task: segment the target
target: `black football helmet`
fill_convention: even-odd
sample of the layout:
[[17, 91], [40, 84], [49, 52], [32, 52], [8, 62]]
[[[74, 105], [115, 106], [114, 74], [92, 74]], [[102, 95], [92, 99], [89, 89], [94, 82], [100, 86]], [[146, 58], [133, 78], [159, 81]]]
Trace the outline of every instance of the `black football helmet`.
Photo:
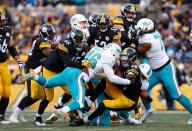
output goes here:
[[78, 49], [79, 50], [83, 48], [85, 44], [85, 39], [86, 37], [84, 32], [80, 29], [74, 29], [70, 32], [70, 36], [74, 43], [77, 50]]
[[107, 30], [110, 25], [110, 17], [103, 13], [100, 15], [99, 14], [96, 20], [96, 24], [101, 32], [103, 32], [107, 31]]
[[5, 13], [4, 9], [0, 9], [0, 27], [2, 27], [6, 25], [7, 21], [6, 17], [6, 13]]
[[98, 14], [94, 13], [95, 14], [91, 14], [88, 19], [89, 25], [97, 24], [96, 23], [96, 19], [97, 21]]
[[50, 24], [44, 24], [40, 27], [39, 34], [43, 39], [44, 39], [48, 41], [56, 41], [57, 37], [56, 35], [56, 31], [54, 27]]
[[136, 15], [136, 7], [132, 4], [128, 3], [128, 4], [123, 5], [121, 9], [121, 15], [125, 17], [127, 20], [127, 21], [131, 22], [135, 19]]
[[126, 67], [130, 66], [135, 62], [137, 54], [136, 50], [134, 48], [128, 47], [127, 49], [126, 47], [120, 55], [120, 63], [122, 67]]

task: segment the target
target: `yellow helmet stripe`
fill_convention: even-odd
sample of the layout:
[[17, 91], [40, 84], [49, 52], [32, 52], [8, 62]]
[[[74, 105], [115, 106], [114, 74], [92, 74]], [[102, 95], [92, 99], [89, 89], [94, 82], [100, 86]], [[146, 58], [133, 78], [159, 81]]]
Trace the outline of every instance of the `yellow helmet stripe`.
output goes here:
[[5, 11], [2, 9], [0, 9], [1, 19], [5, 19], [6, 18], [5, 15]]
[[101, 22], [104, 23], [105, 21], [104, 13], [102, 13], [102, 15]]

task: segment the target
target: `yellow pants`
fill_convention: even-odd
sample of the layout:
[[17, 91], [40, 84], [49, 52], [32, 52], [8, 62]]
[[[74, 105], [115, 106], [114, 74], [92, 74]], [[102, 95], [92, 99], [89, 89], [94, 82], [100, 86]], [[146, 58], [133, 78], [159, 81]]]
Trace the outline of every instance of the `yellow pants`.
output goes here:
[[[54, 88], [50, 89], [44, 88], [44, 87], [40, 85], [36, 82], [33, 80], [29, 80], [31, 81], [27, 81], [26, 85], [27, 84], [28, 91], [28, 95], [31, 96], [32, 99], [42, 99], [46, 98], [49, 101], [53, 100], [54, 96]], [[53, 76], [57, 74], [56, 73], [49, 70], [44, 67], [43, 68], [42, 75], [47, 79], [48, 79]], [[32, 72], [32, 69], [30, 69], [30, 72]]]
[[1, 78], [0, 82], [1, 80], [0, 87], [0, 96], [2, 97], [9, 98], [11, 94], [11, 80], [12, 80], [10, 72], [8, 68], [7, 62], [4, 62], [0, 63], [0, 80]]
[[103, 101], [103, 102], [105, 106], [106, 107], [110, 109], [118, 109], [116, 110], [125, 109], [132, 108], [135, 104], [135, 102], [125, 96], [121, 90], [116, 87], [116, 85], [112, 84], [108, 81], [106, 81], [106, 89], [107, 95], [112, 99], [107, 99]]

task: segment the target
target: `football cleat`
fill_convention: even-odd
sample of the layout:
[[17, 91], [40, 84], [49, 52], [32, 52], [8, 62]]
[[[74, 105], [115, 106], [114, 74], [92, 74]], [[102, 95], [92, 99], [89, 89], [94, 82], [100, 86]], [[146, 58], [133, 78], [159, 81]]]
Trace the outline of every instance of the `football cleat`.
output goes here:
[[125, 124], [129, 124], [140, 125], [142, 124], [142, 121], [138, 120], [135, 119], [130, 116], [129, 116], [127, 120], [126, 119]]
[[55, 114], [55, 113], [54, 111], [49, 118], [48, 117], [45, 123], [46, 124], [52, 124], [57, 120], [58, 120], [59, 117]]
[[150, 109], [145, 111], [145, 112], [141, 118], [140, 120], [141, 122], [145, 122], [147, 119], [148, 118], [156, 111], [152, 108]]
[[192, 118], [190, 118], [187, 122], [188, 125], [192, 125]]
[[20, 123], [20, 122], [19, 118], [13, 115], [13, 114], [9, 117], [9, 121], [12, 123]]
[[7, 120], [5, 120], [4, 116], [1, 115], [0, 118], [0, 123], [4, 125], [12, 124], [11, 123], [11, 122]]
[[25, 74], [24, 76], [19, 76], [17, 80], [16, 79], [16, 83], [20, 84], [23, 83], [28, 80], [33, 78], [34, 76], [35, 75], [31, 73], [27, 73], [29, 74]]
[[42, 127], [42, 126], [46, 126], [46, 125], [43, 121], [41, 116], [36, 116], [34, 120], [34, 124], [37, 126]]

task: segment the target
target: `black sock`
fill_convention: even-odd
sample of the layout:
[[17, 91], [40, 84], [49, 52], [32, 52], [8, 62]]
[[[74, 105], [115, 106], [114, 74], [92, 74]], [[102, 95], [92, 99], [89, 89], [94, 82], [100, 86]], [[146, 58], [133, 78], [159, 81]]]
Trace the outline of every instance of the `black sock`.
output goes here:
[[49, 103], [50, 102], [46, 99], [43, 99], [40, 104], [39, 106], [38, 113], [40, 115], [42, 115], [44, 112]]
[[30, 96], [25, 96], [20, 102], [18, 106], [21, 110], [22, 110], [31, 105], [35, 103], [37, 100], [32, 99]]
[[102, 115], [105, 110], [105, 106], [103, 102], [101, 103], [100, 103], [98, 107], [88, 118], [89, 121], [90, 119], [90, 121], [99, 116]]
[[90, 98], [90, 99], [93, 103], [101, 93], [103, 93], [106, 88], [106, 83], [105, 79], [102, 79], [96, 87], [94, 91], [94, 92]]
[[7, 108], [9, 102], [9, 98], [6, 98], [2, 97], [0, 101], [0, 115], [4, 116], [5, 114], [5, 112]]
[[67, 103], [70, 99], [71, 101], [72, 96], [71, 98], [71, 95], [65, 94], [63, 95], [61, 100], [63, 104]]

